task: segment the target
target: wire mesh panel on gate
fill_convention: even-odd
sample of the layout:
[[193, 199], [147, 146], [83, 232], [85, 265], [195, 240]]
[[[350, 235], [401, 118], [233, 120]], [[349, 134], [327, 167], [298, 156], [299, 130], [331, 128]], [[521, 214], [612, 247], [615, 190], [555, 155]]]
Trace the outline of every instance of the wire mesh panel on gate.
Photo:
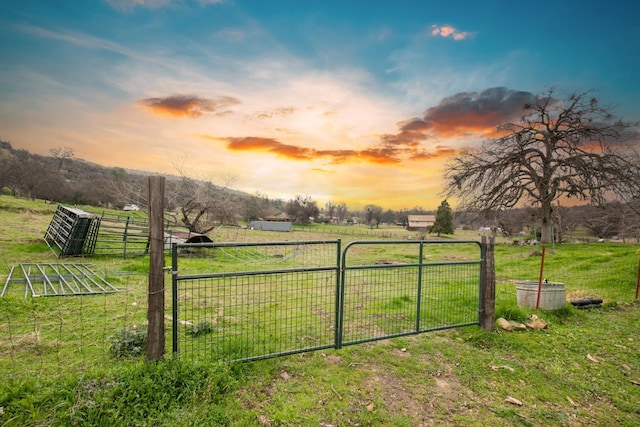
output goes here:
[[345, 247], [342, 259], [342, 287], [340, 345], [346, 345], [392, 337], [479, 323], [480, 271], [482, 256], [478, 242], [376, 241], [353, 242]]
[[[174, 247], [174, 263], [181, 266], [174, 278], [176, 329], [174, 349], [181, 359], [198, 360], [251, 360], [335, 346], [335, 334], [339, 241], [324, 242], [306, 242], [194, 245], [178, 245]], [[179, 249], [207, 249], [208, 261], [192, 256], [180, 257]]]

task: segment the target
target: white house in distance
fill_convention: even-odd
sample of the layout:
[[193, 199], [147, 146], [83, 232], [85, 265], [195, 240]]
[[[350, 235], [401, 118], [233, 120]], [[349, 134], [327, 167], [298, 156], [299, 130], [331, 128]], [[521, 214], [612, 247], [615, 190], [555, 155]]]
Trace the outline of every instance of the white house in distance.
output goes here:
[[435, 215], [408, 215], [408, 223], [407, 230], [414, 231], [425, 230], [434, 225], [435, 221]]

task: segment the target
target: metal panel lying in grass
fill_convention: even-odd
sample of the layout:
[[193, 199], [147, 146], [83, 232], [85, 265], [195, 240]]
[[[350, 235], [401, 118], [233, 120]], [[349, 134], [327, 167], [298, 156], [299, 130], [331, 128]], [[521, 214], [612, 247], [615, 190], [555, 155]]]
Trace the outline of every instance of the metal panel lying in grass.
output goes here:
[[118, 292], [116, 288], [93, 270], [93, 264], [22, 264], [12, 267], [1, 293], [0, 296], [5, 296], [9, 285], [13, 283], [21, 283], [25, 285], [24, 296], [38, 297], [43, 296], [58, 296], [81, 295], [100, 294]]

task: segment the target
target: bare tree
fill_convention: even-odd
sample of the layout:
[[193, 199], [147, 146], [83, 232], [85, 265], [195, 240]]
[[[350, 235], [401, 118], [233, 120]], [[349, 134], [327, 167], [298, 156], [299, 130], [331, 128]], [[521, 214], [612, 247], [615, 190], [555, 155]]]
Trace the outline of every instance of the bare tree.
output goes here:
[[334, 217], [336, 216], [337, 204], [338, 203], [331, 201], [329, 201], [325, 203], [324, 214], [326, 216], [328, 224], [329, 223], [333, 223], [334, 221]]
[[188, 176], [183, 167], [174, 162], [174, 164], [180, 175], [180, 179], [173, 182], [168, 193], [167, 200], [176, 205], [179, 209], [180, 220], [191, 232], [203, 234], [207, 234], [217, 227], [229, 224], [235, 224], [242, 211], [238, 193], [230, 188], [236, 179], [235, 177], [227, 177], [224, 185], [220, 186], [206, 180], [197, 180]]
[[573, 224], [572, 223], [571, 216], [569, 208], [560, 205], [559, 200], [556, 207], [554, 210], [553, 215], [555, 227], [554, 226], [555, 234], [554, 241], [561, 243], [565, 241], [565, 236], [568, 231]]
[[296, 195], [295, 198], [289, 201], [286, 206], [286, 214], [293, 218], [296, 223], [303, 224], [308, 224], [311, 220], [311, 218], [316, 218], [319, 214], [319, 209], [316, 202], [309, 196], [304, 197], [300, 195]]
[[242, 202], [242, 211], [243, 219], [248, 222], [274, 215], [274, 208], [268, 196], [262, 194], [256, 191], [256, 194], [245, 198]]
[[183, 176], [179, 190], [180, 217], [183, 224], [191, 231], [196, 233], [207, 234], [219, 226], [235, 223], [236, 216], [240, 211], [239, 206], [232, 190], [227, 186], [222, 187], [206, 181], [199, 181]]
[[446, 195], [459, 198], [460, 209], [489, 211], [515, 207], [520, 201], [527, 201], [539, 207], [543, 243], [552, 242], [552, 204], [563, 197], [575, 197], [598, 206], [606, 203], [608, 198], [615, 195], [627, 198], [640, 192], [640, 164], [637, 150], [638, 136], [631, 130], [639, 124], [613, 118], [611, 107], [601, 107], [596, 98], [590, 97], [588, 92], [570, 94], [564, 101], [554, 98], [552, 89], [534, 99], [534, 103], [524, 105], [524, 114], [519, 122], [500, 125], [497, 130], [505, 135], [485, 141], [479, 149], [463, 149], [459, 155], [452, 157], [445, 167]]
[[6, 185], [9, 185], [14, 195], [23, 195], [30, 199], [40, 196], [38, 189], [46, 182], [50, 179], [50, 174], [45, 165], [40, 158], [35, 157], [25, 150], [16, 150], [14, 156], [10, 158], [5, 166], [6, 168], [5, 172], [7, 181]]
[[590, 209], [583, 209], [582, 214], [582, 224], [589, 232], [593, 236], [601, 238], [610, 238], [618, 234], [620, 229], [620, 225], [622, 221], [622, 213], [624, 208], [621, 203], [615, 202], [603, 207], [590, 207]]
[[370, 228], [378, 227], [382, 219], [383, 212], [383, 208], [377, 205], [369, 205], [365, 206], [364, 211], [365, 219], [366, 223], [370, 226]]
[[338, 223], [342, 224], [346, 221], [348, 213], [348, 208], [345, 202], [338, 202], [336, 206], [336, 213], [338, 221]]
[[[516, 209], [512, 209], [503, 211], [495, 212], [493, 216], [495, 227], [491, 227], [496, 231], [501, 230], [504, 236], [514, 236], [521, 232], [535, 221], [537, 214], [533, 213], [533, 208], [520, 208]], [[487, 224], [487, 221], [482, 222]]]
[[618, 237], [624, 242], [631, 238], [635, 238], [636, 242], [640, 242], [640, 221], [638, 220], [640, 216], [640, 199], [635, 198], [631, 203], [624, 204], [622, 212], [622, 219], [620, 227], [620, 232]]
[[391, 209], [387, 209], [382, 215], [382, 222], [388, 224], [395, 224], [397, 216], [396, 211], [395, 211]]
[[57, 170], [60, 171], [66, 159], [73, 159], [75, 155], [74, 149], [67, 147], [56, 147], [49, 150], [51, 157], [57, 160], [58, 164]]

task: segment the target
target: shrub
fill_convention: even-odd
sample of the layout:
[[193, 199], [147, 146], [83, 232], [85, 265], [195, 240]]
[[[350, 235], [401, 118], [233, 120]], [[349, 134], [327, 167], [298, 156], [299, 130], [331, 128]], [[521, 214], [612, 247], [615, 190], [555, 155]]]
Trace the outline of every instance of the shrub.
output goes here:
[[511, 320], [519, 322], [524, 322], [527, 318], [528, 314], [527, 311], [520, 307], [516, 304], [503, 304], [496, 307], [495, 313], [495, 317], [498, 318], [502, 317], [507, 320]]
[[193, 324], [187, 325], [187, 333], [195, 337], [211, 333], [213, 329], [213, 326], [211, 322], [205, 320], [198, 323], [199, 324]]
[[114, 335], [109, 338], [111, 344], [110, 349], [111, 353], [117, 357], [126, 357], [139, 356], [145, 353], [147, 338], [147, 332], [145, 328], [137, 329], [129, 328], [125, 328], [120, 330]]

